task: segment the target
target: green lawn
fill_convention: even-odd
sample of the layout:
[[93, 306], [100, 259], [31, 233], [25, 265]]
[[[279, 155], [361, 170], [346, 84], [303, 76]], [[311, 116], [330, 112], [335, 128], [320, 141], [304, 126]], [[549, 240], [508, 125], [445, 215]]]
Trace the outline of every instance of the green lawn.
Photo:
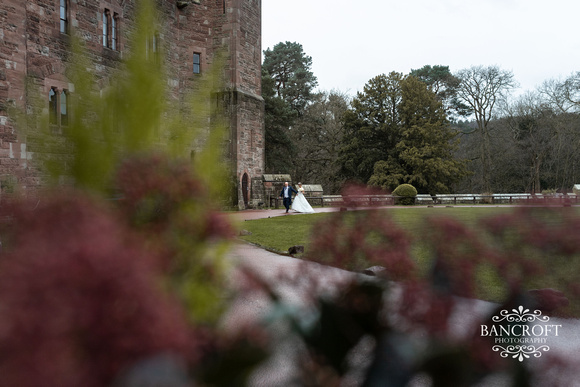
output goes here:
[[[455, 207], [435, 207], [431, 208], [399, 207], [379, 210], [389, 217], [413, 238], [411, 254], [421, 273], [425, 274], [431, 269], [432, 261], [432, 253], [429, 246], [423, 242], [422, 236], [426, 227], [430, 226], [428, 219], [434, 216], [452, 217], [459, 220], [471, 228], [475, 227], [478, 222], [484, 218], [511, 213], [515, 209], [510, 207], [472, 207], [459, 206]], [[281, 216], [257, 220], [246, 221], [240, 224], [240, 228], [251, 232], [251, 235], [240, 237], [242, 239], [273, 251], [284, 253], [293, 245], [304, 245], [306, 253], [309, 248], [310, 236], [315, 234], [314, 225], [332, 215], [328, 213], [305, 215]], [[564, 281], [568, 283], [577, 281], [580, 257], [565, 258], [557, 257], [547, 257], [538, 255], [535, 259], [541, 260], [542, 264], [550, 265], [550, 273], [536, 278], [530, 278], [527, 284], [530, 288], [540, 288], [549, 287], [558, 289]], [[478, 268], [477, 277], [477, 293], [479, 298], [494, 301], [500, 301], [505, 297], [507, 289], [491, 266], [482, 265]], [[551, 216], [555, 213], [546, 211], [541, 221], [555, 225], [559, 220], [559, 216]], [[556, 209], [559, 213], [578, 214], [578, 208], [563, 208]], [[580, 315], [580, 302], [573, 301], [572, 309], [573, 314]], [[530, 250], [530, 256], [534, 256], [538, 253]], [[352, 212], [348, 211], [347, 216]]]
[[[308, 248], [310, 235], [314, 232], [311, 226], [331, 214], [325, 213], [281, 216], [263, 219], [246, 221], [239, 226], [253, 234], [241, 237], [242, 239], [273, 251], [282, 252], [287, 252], [288, 248], [295, 245], [303, 245]], [[419, 237], [424, 225], [425, 219], [435, 215], [440, 216], [452, 216], [471, 226], [483, 217], [511, 211], [511, 207], [459, 207], [441, 207], [425, 208], [399, 207], [380, 210], [385, 212], [386, 216], [391, 216], [394, 221], [410, 234]]]

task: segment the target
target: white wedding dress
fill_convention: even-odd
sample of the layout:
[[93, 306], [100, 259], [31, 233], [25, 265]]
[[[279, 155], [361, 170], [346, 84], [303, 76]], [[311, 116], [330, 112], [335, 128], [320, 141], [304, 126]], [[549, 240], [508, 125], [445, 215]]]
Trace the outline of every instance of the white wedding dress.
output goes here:
[[298, 189], [298, 194], [296, 195], [294, 199], [291, 207], [294, 211], [302, 213], [314, 213], [314, 211], [306, 199], [303, 193], [304, 193], [304, 188], [300, 187]]

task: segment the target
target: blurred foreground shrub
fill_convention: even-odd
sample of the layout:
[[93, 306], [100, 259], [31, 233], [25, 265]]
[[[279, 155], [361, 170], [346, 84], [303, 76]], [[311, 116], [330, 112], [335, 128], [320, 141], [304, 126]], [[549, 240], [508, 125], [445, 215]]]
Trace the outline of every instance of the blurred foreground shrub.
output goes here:
[[[144, 0], [134, 37], [135, 47], [114, 87], [101, 98], [87, 69], [84, 57], [76, 52], [70, 70], [76, 93], [67, 163], [50, 158], [50, 146], [39, 159], [57, 182], [64, 175], [71, 177], [75, 187], [56, 189], [33, 200], [2, 201], [1, 209], [3, 250], [0, 259], [0, 385], [25, 387], [126, 386], [134, 372], [147, 372], [164, 355], [173, 360], [173, 379], [158, 385], [247, 386], [251, 370], [287, 339], [302, 341], [302, 356], [291, 357], [296, 374], [289, 384], [305, 386], [406, 386], [418, 376], [426, 375], [433, 386], [471, 386], [491, 375], [507, 375], [515, 386], [531, 385], [530, 369], [512, 357], [503, 358], [491, 350], [494, 341], [477, 333], [497, 310], [522, 307], [577, 317], [580, 289], [576, 275], [580, 268], [580, 222], [575, 214], [538, 208], [516, 211], [512, 215], [487, 219], [476, 233], [453, 219], [432, 219], [421, 238], [427, 242], [434, 266], [425, 276], [418, 273], [410, 251], [415, 238], [402, 232], [388, 218], [375, 212], [349, 211], [335, 215], [316, 228], [310, 259], [351, 271], [333, 283], [319, 265], [305, 262], [296, 273], [283, 273], [271, 282], [248, 271], [253, 291], [260, 290], [271, 300], [272, 318], [290, 322], [289, 337], [272, 342], [266, 325], [243, 326], [231, 333], [218, 327], [231, 295], [227, 291], [224, 255], [231, 228], [213, 209], [225, 177], [221, 147], [224, 131], [210, 106], [212, 86], [219, 82], [219, 67], [192, 101], [197, 118], [178, 113], [166, 104], [163, 69], [145, 57], [145, 40], [155, 28], [154, 12]], [[505, 297], [491, 313], [475, 319], [473, 326], [457, 327], [453, 315], [475, 295], [483, 271], [505, 288]], [[308, 313], [288, 306], [280, 291], [286, 286], [303, 291]], [[564, 359], [551, 359], [542, 364], [564, 371], [575, 366]], [[375, 277], [357, 274], [369, 264], [382, 268]], [[193, 141], [205, 145], [192, 162], [188, 154]], [[358, 363], [350, 361], [352, 354], [363, 353]], [[118, 193], [118, 200], [109, 200], [112, 188]], [[558, 385], [556, 378], [540, 385]], [[542, 291], [555, 284], [558, 291]], [[572, 299], [569, 309], [558, 309]], [[100, 114], [110, 108], [115, 114]]]
[[[218, 331], [217, 325], [227, 304], [226, 267], [223, 257], [233, 232], [225, 217], [216, 212], [230, 172], [224, 154], [225, 124], [215, 101], [215, 91], [222, 87], [222, 60], [217, 54], [212, 67], [197, 82], [195, 93], [178, 107], [169, 103], [164, 65], [145, 53], [147, 40], [159, 30], [159, 14], [151, 0], [138, 1], [137, 15], [128, 46], [132, 47], [120, 69], [103, 89], [88, 69], [92, 67], [79, 39], [72, 34], [66, 76], [75, 87], [70, 99], [71, 115], [65, 135], [55, 135], [49, 131], [48, 117], [41, 115], [43, 105], [29, 108], [16, 125], [35, 145], [31, 166], [41, 171], [47, 187], [31, 197], [3, 197], [0, 208], [2, 251], [0, 261], [0, 386], [38, 387], [110, 386], [124, 374], [129, 379], [136, 364], [168, 365], [163, 359], [170, 359], [174, 370], [182, 370], [189, 384], [192, 372], [200, 379], [211, 377], [195, 370], [204, 369], [234, 348], [241, 347], [252, 335], [235, 336]], [[247, 357], [227, 372], [246, 375], [245, 367], [257, 361]], [[257, 359], [263, 351], [257, 343], [253, 343]], [[236, 360], [237, 350], [227, 357]]]
[[[527, 344], [510, 346], [502, 355], [492, 349], [497, 343], [492, 336], [482, 336], [481, 329], [489, 329], [495, 316], [501, 311], [525, 310], [549, 316], [580, 317], [578, 272], [580, 268], [580, 217], [567, 208], [528, 207], [514, 210], [511, 214], [486, 218], [474, 229], [454, 219], [436, 217], [429, 220], [420, 235], [407, 235], [389, 220], [387, 212], [357, 209], [334, 214], [315, 226], [311, 248], [306, 259], [359, 272], [372, 264], [374, 276], [357, 275], [336, 277], [335, 288], [329, 287], [333, 272], [327, 271], [326, 277], [315, 265], [304, 262], [297, 276], [285, 276], [287, 284], [308, 289], [305, 293], [310, 307], [316, 310], [314, 322], [312, 312], [290, 313], [287, 317], [309, 353], [300, 362], [303, 386], [350, 385], [375, 386], [406, 386], [419, 380], [433, 386], [472, 386], [499, 378], [508, 385], [521, 386], [541, 385], [550, 386], [571, 385], [578, 366], [577, 359], [560, 357], [557, 353], [543, 352], [541, 362], [530, 361], [530, 368], [524, 361], [537, 356]], [[426, 273], [419, 273], [415, 267], [409, 247], [419, 239], [431, 256], [432, 268]], [[503, 287], [502, 298], [486, 305], [475, 299], [480, 287], [489, 285], [481, 282], [493, 281]], [[284, 309], [278, 297], [272, 297], [275, 310]], [[506, 330], [515, 322], [506, 319], [499, 324]], [[274, 293], [279, 284], [265, 285], [268, 293]], [[351, 360], [356, 352], [366, 360], [357, 362]]]
[[159, 273], [155, 266], [156, 254], [145, 247], [141, 239], [116, 220], [110, 209], [99, 202], [77, 194], [45, 197], [33, 211], [34, 202], [23, 201], [4, 209], [13, 218], [8, 227], [2, 230], [4, 249], [0, 263], [0, 301], [2, 312], [0, 323], [0, 386], [101, 386], [109, 384], [119, 372], [138, 360], [162, 353], [168, 353], [188, 358], [193, 351], [194, 343], [186, 315], [178, 299], [163, 290]]

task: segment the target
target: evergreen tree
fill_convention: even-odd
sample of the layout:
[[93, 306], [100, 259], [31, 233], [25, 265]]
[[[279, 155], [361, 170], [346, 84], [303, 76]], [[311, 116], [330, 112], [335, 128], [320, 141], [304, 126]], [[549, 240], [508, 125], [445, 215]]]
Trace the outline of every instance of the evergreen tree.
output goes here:
[[262, 72], [262, 96], [265, 102], [265, 170], [269, 173], [289, 173], [291, 165], [288, 163], [295, 159], [296, 149], [288, 134], [288, 129], [293, 123], [297, 116], [297, 112], [291, 108], [290, 104], [274, 93], [274, 81], [263, 67]]
[[293, 42], [277, 43], [273, 49], [264, 50], [264, 59], [262, 69], [262, 93], [265, 103], [265, 168], [268, 173], [290, 173], [294, 168], [293, 164], [296, 157], [296, 146], [289, 137], [291, 128], [297, 118], [303, 114], [306, 107], [311, 100], [313, 90], [317, 85], [317, 81], [311, 70], [312, 58], [304, 53], [301, 44]]
[[411, 70], [410, 75], [414, 76], [424, 83], [435, 93], [437, 97], [443, 104], [449, 120], [454, 122], [470, 114], [471, 110], [464, 102], [460, 101], [457, 95], [461, 80], [451, 73], [448, 66], [436, 65], [434, 66], [426, 65], [421, 68]]
[[403, 75], [392, 71], [388, 76], [383, 74], [371, 79], [352, 101], [351, 108], [345, 113], [344, 118], [345, 135], [340, 157], [341, 171], [342, 176], [347, 179], [366, 183], [373, 173], [373, 169], [376, 162], [394, 157], [394, 148], [400, 137], [399, 129], [400, 119], [397, 107], [401, 100], [400, 82]]
[[263, 69], [265, 69], [274, 81], [273, 86], [276, 96], [281, 98], [287, 102], [297, 112], [301, 113], [310, 100], [312, 92], [317, 85], [317, 79], [311, 71], [312, 62], [312, 58], [304, 53], [302, 45], [295, 42], [282, 42], [275, 45], [272, 49], [268, 49], [264, 51]]
[[412, 76], [403, 77], [400, 73], [391, 73], [388, 77], [383, 75], [373, 78], [365, 87], [363, 93], [359, 93], [352, 104], [352, 109], [345, 114], [346, 135], [341, 157], [342, 171], [348, 178], [388, 189], [392, 189], [401, 184], [406, 183], [413, 184], [421, 193], [439, 193], [448, 192], [452, 184], [466, 175], [465, 162], [453, 159], [453, 151], [457, 145], [455, 140], [456, 132], [450, 128], [443, 105], [434, 92], [429, 89], [426, 84]]
[[445, 110], [436, 95], [427, 88], [423, 83], [413, 76], [408, 76], [401, 83], [403, 97], [399, 109], [401, 117], [401, 141], [395, 146], [398, 157], [399, 165], [396, 171], [404, 170], [405, 174], [399, 183], [409, 183], [416, 187], [420, 192], [433, 194], [449, 192], [452, 184], [458, 181], [466, 175], [466, 169], [465, 162], [454, 159], [453, 152], [457, 145], [456, 137], [457, 133], [451, 129], [447, 120]]

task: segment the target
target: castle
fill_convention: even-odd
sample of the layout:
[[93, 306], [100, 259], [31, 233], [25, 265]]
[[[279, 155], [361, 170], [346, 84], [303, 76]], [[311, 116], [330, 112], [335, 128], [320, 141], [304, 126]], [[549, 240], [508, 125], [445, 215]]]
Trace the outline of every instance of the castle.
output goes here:
[[[18, 131], [8, 113], [10, 105], [24, 110], [29, 104], [25, 83], [32, 78], [50, 116], [50, 125], [58, 128], [67, 124], [68, 116], [67, 102], [74, 87], [65, 76], [66, 58], [70, 50], [70, 34], [73, 29], [84, 39], [92, 60], [92, 72], [100, 79], [106, 79], [120, 64], [127, 49], [127, 31], [131, 30], [135, 18], [136, 0], [2, 0], [0, 8], [0, 182], [3, 187], [14, 184], [25, 189], [41, 184], [39, 178], [29, 166], [32, 156], [27, 150], [27, 137]], [[170, 93], [179, 97], [195, 86], [197, 74], [203, 73], [219, 50], [226, 47], [228, 52], [226, 63], [226, 84], [220, 95], [225, 104], [230, 127], [229, 154], [236, 174], [238, 190], [237, 203], [239, 208], [246, 208], [262, 200], [261, 178], [264, 171], [264, 104], [261, 94], [261, 0], [155, 0], [163, 21], [159, 32], [149, 41], [149, 50], [156, 51], [161, 46], [165, 47], [165, 61], [168, 69]]]

